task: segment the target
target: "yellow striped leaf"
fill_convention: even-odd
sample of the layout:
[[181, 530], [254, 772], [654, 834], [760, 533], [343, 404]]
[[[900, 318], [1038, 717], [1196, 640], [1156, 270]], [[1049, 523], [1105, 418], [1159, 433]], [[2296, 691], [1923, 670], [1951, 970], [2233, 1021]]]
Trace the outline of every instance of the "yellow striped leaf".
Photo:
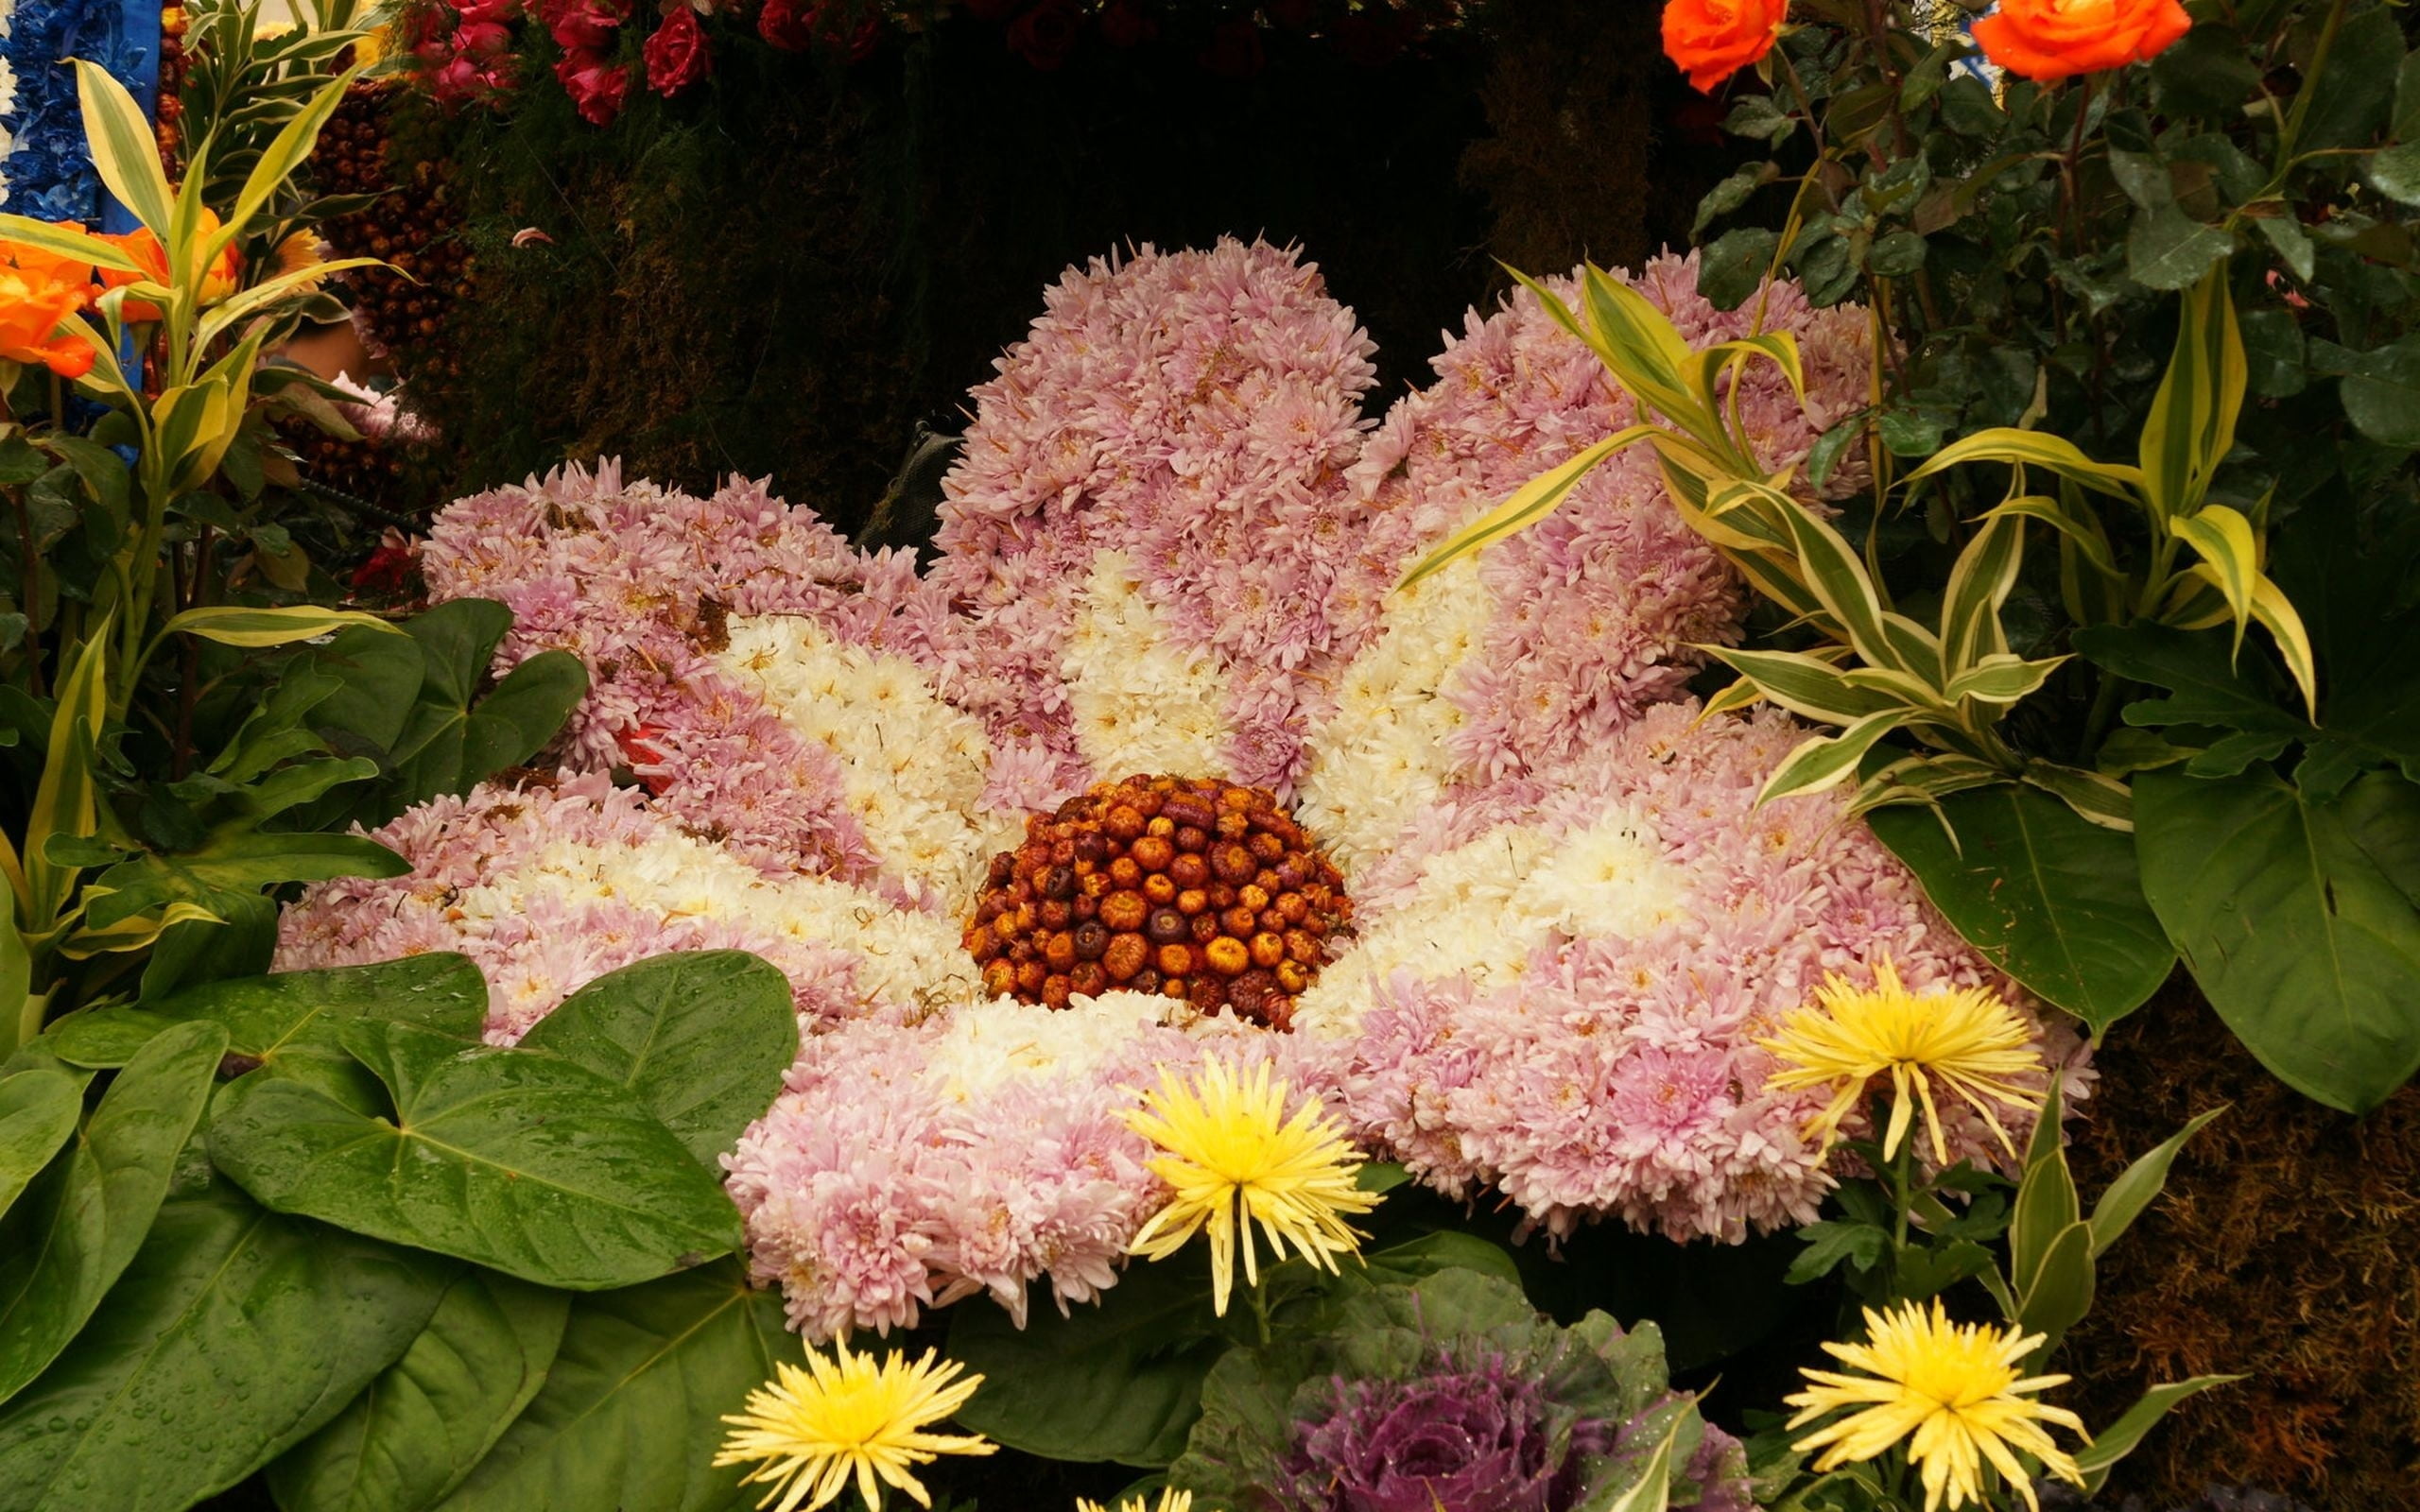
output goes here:
[[2043, 468], [2100, 492], [2122, 498], [2137, 497], [2145, 480], [2139, 468], [2123, 464], [2096, 462], [2065, 438], [2039, 432], [2002, 427], [1982, 431], [1948, 445], [1908, 476], [1910, 483], [1967, 462], [1991, 461]]
[[1531, 480], [1495, 508], [1460, 529], [1415, 565], [1398, 586], [1409, 586], [1434, 573], [1460, 556], [1476, 551], [1553, 511], [1590, 471], [1616, 452], [1655, 433], [1652, 426], [1634, 425], [1589, 447], [1564, 463]]
[[2305, 697], [2307, 717], [2317, 723], [2315, 661], [2308, 632], [2292, 604], [2272, 579], [2262, 576], [2254, 586], [2252, 615], [2269, 630], [2288, 669]]
[[2095, 825], [2120, 832], [2131, 832], [2134, 828], [2132, 793], [2124, 783], [2099, 773], [2049, 762], [2034, 761], [2028, 764], [2020, 780], [2066, 801], [2079, 816]]
[[2174, 534], [2195, 549], [2208, 569], [2207, 579], [2222, 593], [2233, 617], [2238, 647], [2250, 616], [2255, 584], [2260, 580], [2259, 542], [2248, 519], [2230, 506], [2213, 505], [2170, 524]]
[[2171, 520], [2193, 514], [2200, 507], [2211, 477], [2232, 447], [2248, 378], [2248, 366], [2228, 287], [2226, 264], [2223, 260], [2183, 295], [2180, 326], [2171, 357], [2140, 436], [2139, 452], [2147, 496], [2156, 517]]
[[97, 786], [93, 764], [96, 745], [104, 730], [108, 705], [108, 649], [113, 614], [105, 612], [60, 677], [44, 763], [27, 821], [23, 852], [26, 883], [24, 920], [27, 933], [40, 933], [59, 918], [73, 893], [78, 868], [58, 866], [47, 857], [48, 841], [56, 834], [82, 838], [95, 833], [97, 822]]
[[1981, 527], [1962, 550], [1952, 568], [1945, 593], [1942, 623], [1943, 662], [1953, 680], [1977, 662], [2009, 649], [1998, 614], [2017, 579], [2022, 561], [2024, 513], [1995, 510], [1983, 518]]
[[1945, 691], [1952, 702], [1969, 699], [1995, 706], [2013, 705], [2037, 691], [2057, 668], [2070, 659], [2066, 656], [2031, 661], [2004, 652], [1984, 658], [1951, 679]]
[[160, 162], [158, 145], [147, 120], [123, 85], [97, 64], [80, 59], [73, 60], [90, 156], [105, 186], [147, 227], [165, 238], [171, 215], [171, 194]]
[[1758, 805], [1791, 794], [1825, 791], [1852, 774], [1868, 750], [1903, 720], [1899, 711], [1885, 711], [1858, 721], [1836, 737], [1816, 736], [1801, 743], [1786, 756], [1759, 792]]
[[175, 616], [163, 627], [162, 634], [191, 633], [223, 644], [253, 648], [272, 647], [310, 639], [352, 627], [363, 627], [392, 633], [403, 633], [398, 627], [367, 612], [303, 606], [282, 608], [248, 608], [236, 606], [215, 606], [190, 610]]
[[1824, 723], [1845, 726], [1876, 713], [1906, 707], [1906, 702], [1888, 691], [1860, 685], [1827, 662], [1813, 654], [1713, 647], [1712, 654], [1737, 671], [1766, 698], [1792, 713]]

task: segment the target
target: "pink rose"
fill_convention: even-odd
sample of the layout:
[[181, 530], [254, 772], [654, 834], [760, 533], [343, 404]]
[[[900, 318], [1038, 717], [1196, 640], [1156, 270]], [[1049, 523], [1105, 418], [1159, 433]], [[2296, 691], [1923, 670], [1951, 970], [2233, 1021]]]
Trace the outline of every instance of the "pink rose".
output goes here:
[[610, 125], [625, 105], [631, 81], [631, 67], [610, 63], [601, 53], [584, 49], [570, 50], [555, 66], [555, 72], [583, 120], [599, 127]]
[[456, 32], [455, 48], [458, 56], [467, 56], [483, 60], [500, 58], [510, 51], [510, 32], [503, 25], [492, 22], [466, 22]]
[[628, 6], [615, 0], [541, 0], [536, 12], [551, 37], [566, 53], [582, 50], [598, 51], [609, 46], [615, 32], [629, 16]]
[[685, 4], [679, 4], [648, 40], [642, 50], [649, 88], [667, 96], [675, 95], [708, 77], [712, 71], [712, 57], [698, 16]]

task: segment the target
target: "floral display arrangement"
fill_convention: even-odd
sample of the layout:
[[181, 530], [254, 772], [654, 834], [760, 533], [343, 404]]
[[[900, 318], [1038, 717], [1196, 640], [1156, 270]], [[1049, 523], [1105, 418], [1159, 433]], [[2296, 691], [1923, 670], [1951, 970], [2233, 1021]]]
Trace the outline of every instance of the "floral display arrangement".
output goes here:
[[[1068, 1505], [1130, 1512], [1949, 1512], [2110, 1504], [2137, 1449], [2275, 1396], [2225, 1361], [2077, 1347], [2226, 1108], [2197, 1103], [2113, 1160], [2073, 1154], [2129, 1112], [2108, 1031], [2198, 991], [2254, 1057], [2335, 1125], [2395, 1101], [2420, 1060], [2409, 668], [2393, 657], [2414, 622], [2408, 378], [2420, 76], [2391, 11], [2360, 0], [2198, 16], [2167, 0], [2009, 0], [1967, 32], [1890, 9], [1668, 0], [1665, 51], [1762, 154], [1707, 197], [1697, 250], [1531, 277], [1449, 335], [1423, 382], [1379, 404], [1377, 349], [1301, 249], [1230, 237], [1069, 267], [971, 399], [928, 553], [862, 547], [759, 481], [666, 489], [601, 459], [459, 498], [338, 589], [305, 543], [298, 447], [386, 420], [367, 391], [270, 360], [372, 258], [328, 260], [316, 228], [364, 209], [302, 169], [362, 76], [349, 14], [269, 38], [235, 5], [196, 13], [174, 165], [126, 89], [78, 62], [84, 157], [139, 230], [0, 215], [0, 1512], [251, 1506], [355, 1512]], [[406, 14], [423, 62], [474, 96], [514, 79], [508, 9]], [[603, 98], [627, 15], [534, 17]], [[674, 4], [638, 59], [693, 85], [712, 64], [700, 11]], [[1638, 1260], [1698, 1272], [1712, 1298], [1634, 1286]], [[2351, 1472], [2316, 1493], [2360, 1512], [2394, 1503]], [[2202, 1506], [2291, 1507], [2279, 1492], [2218, 1486]]]

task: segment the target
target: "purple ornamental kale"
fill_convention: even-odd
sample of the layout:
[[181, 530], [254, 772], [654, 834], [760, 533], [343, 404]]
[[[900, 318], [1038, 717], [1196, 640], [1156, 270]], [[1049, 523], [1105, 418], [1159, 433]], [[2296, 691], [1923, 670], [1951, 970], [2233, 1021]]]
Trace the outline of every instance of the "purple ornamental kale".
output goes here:
[[1463, 1512], [1566, 1512], [1576, 1489], [1566, 1472], [1568, 1425], [1558, 1435], [1535, 1380], [1513, 1376], [1500, 1356], [1479, 1367], [1407, 1381], [1336, 1381], [1335, 1413], [1305, 1433], [1287, 1463], [1289, 1505], [1324, 1512], [1433, 1512], [1439, 1504]]

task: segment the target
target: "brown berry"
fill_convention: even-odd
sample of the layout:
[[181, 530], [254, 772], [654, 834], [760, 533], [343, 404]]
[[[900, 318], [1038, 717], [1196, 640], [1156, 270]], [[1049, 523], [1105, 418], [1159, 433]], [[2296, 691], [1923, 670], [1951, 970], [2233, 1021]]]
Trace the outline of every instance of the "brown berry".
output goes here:
[[1140, 934], [1123, 933], [1112, 937], [1102, 956], [1103, 968], [1112, 979], [1121, 983], [1130, 981], [1148, 965], [1150, 954], [1150, 943]]
[[1152, 911], [1145, 925], [1146, 936], [1154, 945], [1164, 945], [1190, 937], [1189, 922], [1184, 915], [1172, 907], [1163, 907]]
[[1155, 962], [1161, 971], [1168, 977], [1183, 977], [1194, 970], [1196, 959], [1193, 946], [1183, 943], [1169, 943], [1161, 945], [1156, 954]]
[[1244, 942], [1230, 936], [1220, 936], [1204, 945], [1203, 957], [1210, 969], [1226, 977], [1236, 977], [1251, 966], [1250, 953]]

